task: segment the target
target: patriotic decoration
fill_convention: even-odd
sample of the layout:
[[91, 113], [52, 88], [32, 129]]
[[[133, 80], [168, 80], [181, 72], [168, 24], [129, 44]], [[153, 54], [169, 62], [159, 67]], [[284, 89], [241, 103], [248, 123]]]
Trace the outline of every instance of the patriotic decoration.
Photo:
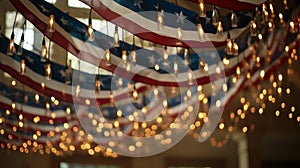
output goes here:
[[[83, 23], [60, 10], [52, 4], [42, 0], [16, 1], [10, 0], [14, 7], [29, 21], [44, 34], [41, 51], [39, 54], [23, 49], [23, 44], [26, 39], [23, 34], [19, 45], [14, 42], [14, 30], [11, 37], [0, 36], [0, 70], [13, 78], [11, 87], [0, 81], [0, 144], [2, 148], [11, 148], [27, 153], [31, 151], [35, 152], [59, 155], [75, 152], [79, 148], [91, 155], [101, 153], [105, 156], [115, 157], [132, 153], [128, 156], [145, 156], [166, 150], [190, 132], [201, 142], [209, 138], [213, 131], [222, 121], [222, 112], [238, 94], [241, 90], [258, 86], [266, 79], [273, 80], [272, 74], [283, 65], [297, 60], [296, 51], [299, 47], [299, 20], [289, 20], [287, 16], [279, 15], [279, 24], [276, 20], [272, 3], [258, 0], [231, 0], [225, 3], [208, 0], [188, 0], [199, 4], [199, 11], [194, 11], [166, 1], [116, 0], [81, 0], [90, 7], [88, 23]], [[50, 49], [45, 42], [45, 38], [71, 53], [83, 62], [91, 63], [93, 67], [105, 69], [113, 74], [109, 75], [83, 72], [79, 69], [73, 69], [67, 65], [61, 65], [51, 61]], [[92, 10], [109, 22], [115, 24], [115, 32], [113, 37], [93, 29]], [[118, 29], [131, 33], [134, 41], [126, 41], [119, 33]], [[151, 49], [135, 43], [135, 38], [154, 44]], [[216, 5], [233, 11], [221, 16]], [[213, 11], [206, 11], [206, 4], [214, 5]], [[299, 15], [299, 8], [286, 14]], [[22, 83], [23, 89], [15, 87], [16, 83]], [[161, 148], [149, 148], [148, 143]], [[176, 48], [176, 53], [168, 52]], [[25, 21], [23, 33], [27, 25]]]

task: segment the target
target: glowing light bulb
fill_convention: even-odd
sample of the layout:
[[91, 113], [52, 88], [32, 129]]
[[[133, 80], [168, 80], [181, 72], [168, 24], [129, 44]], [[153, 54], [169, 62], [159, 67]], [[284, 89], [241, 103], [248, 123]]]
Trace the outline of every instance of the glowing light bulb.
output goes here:
[[13, 100], [11, 106], [13, 111], [14, 109], [15, 111], [16, 105], [16, 104], [15, 100]]
[[136, 87], [134, 85], [134, 89], [132, 95], [135, 101], [136, 100], [138, 99], [138, 93]]
[[48, 24], [48, 32], [52, 32], [51, 33], [55, 31], [54, 26], [55, 17], [54, 14], [50, 14]]
[[223, 58], [223, 63], [226, 67], [230, 64], [230, 60], [226, 57]]
[[219, 37], [223, 37], [223, 28], [222, 23], [223, 22], [219, 21], [217, 27], [217, 36]]
[[35, 103], [39, 103], [40, 96], [38, 96], [40, 95], [36, 93], [34, 97]]
[[190, 50], [186, 49], [184, 51], [184, 60], [187, 66], [188, 65], [190, 64], [190, 58], [189, 51]]
[[233, 54], [234, 56], [238, 56], [239, 52], [239, 50], [238, 52], [239, 49], [238, 45], [236, 41], [234, 41], [233, 44]]
[[110, 100], [110, 104], [113, 105], [114, 101], [114, 97], [112, 91], [111, 91], [109, 96]]
[[135, 44], [133, 44], [132, 47], [131, 54], [130, 52], [131, 60], [132, 64], [135, 66], [136, 65], [137, 57], [135, 56], [137, 56]]
[[268, 24], [268, 29], [271, 33], [272, 30], [273, 32], [274, 26], [273, 22], [269, 21]]
[[230, 36], [227, 40], [226, 51], [227, 55], [233, 55], [233, 46], [232, 39], [230, 39]]
[[213, 26], [217, 26], [218, 25], [219, 17], [219, 12], [217, 8], [215, 7], [214, 6], [212, 13], [212, 22]]
[[92, 23], [90, 22], [87, 29], [87, 33], [88, 39], [89, 41], [93, 41], [95, 37], [94, 36], [94, 31], [92, 25]]
[[165, 46], [163, 52], [163, 65], [168, 65], [168, 58], [169, 56], [167, 50], [167, 46]]
[[161, 8], [160, 3], [158, 3], [157, 6], [158, 13], [157, 14], [157, 26], [158, 30], [162, 30], [164, 27], [164, 14], [162, 9]]
[[45, 37], [43, 37], [41, 51], [40, 53], [41, 57], [40, 61], [42, 62], [46, 62], [47, 50], [46, 44]]
[[204, 34], [205, 36], [205, 32], [204, 31], [201, 23], [198, 23], [197, 25], [197, 29], [198, 35], [200, 40], [203, 40], [205, 38]]
[[96, 93], [100, 93], [101, 87], [100, 75], [98, 75], [96, 76], [95, 85], [95, 89]]
[[52, 74], [51, 65], [49, 60], [48, 60], [46, 65], [45, 68], [45, 75], [47, 80], [51, 80]]
[[238, 20], [237, 16], [235, 12], [232, 12], [231, 17], [231, 27], [235, 28], [239, 25], [237, 24]]
[[15, 51], [14, 40], [14, 32], [12, 32], [11, 37], [9, 41], [9, 43], [7, 51], [7, 55], [8, 55], [12, 56]]
[[193, 85], [193, 74], [191, 70], [189, 70], [187, 74], [188, 79], [189, 83], [187, 84], [192, 85]]
[[107, 66], [111, 66], [111, 54], [109, 49], [107, 49], [105, 53], [105, 62]]
[[24, 55], [20, 62], [20, 74], [23, 75], [25, 74], [26, 68], [25, 60]]
[[292, 33], [296, 33], [295, 24], [292, 20], [289, 24], [290, 24], [290, 32]]
[[174, 62], [173, 68], [174, 72], [173, 70], [175, 76], [177, 77], [178, 75], [178, 70], [179, 72], [178, 68], [179, 70], [178, 64], [177, 57]]
[[121, 56], [123, 64], [126, 66], [127, 62], [127, 52], [125, 46], [126, 45], [123, 45], [122, 50], [122, 56]]
[[283, 25], [284, 21], [283, 18], [283, 14], [281, 13], [279, 13], [280, 24], [281, 22]]
[[114, 45], [112, 46], [116, 47], [119, 47], [119, 39], [118, 26], [115, 26], [114, 39]]
[[205, 4], [203, 0], [199, 0], [199, 5], [198, 3], [199, 7], [199, 16], [202, 17], [206, 17], [206, 8]]
[[257, 36], [257, 26], [255, 22], [256, 21], [251, 21], [250, 24], [250, 35], [253, 36]]

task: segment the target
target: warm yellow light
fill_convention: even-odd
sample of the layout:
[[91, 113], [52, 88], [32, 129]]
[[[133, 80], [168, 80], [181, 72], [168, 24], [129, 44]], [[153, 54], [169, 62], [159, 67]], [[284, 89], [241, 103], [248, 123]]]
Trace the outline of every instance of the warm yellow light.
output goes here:
[[202, 17], [206, 17], [206, 9], [205, 4], [203, 0], [199, 0], [199, 6], [198, 4], [199, 8], [199, 16]]
[[250, 24], [250, 35], [252, 36], [256, 36], [257, 34], [257, 26], [255, 22], [256, 21], [251, 21]]
[[52, 75], [51, 64], [49, 63], [47, 63], [45, 69], [45, 75], [47, 80], [51, 80]]
[[54, 26], [55, 16], [52, 14], [51, 13], [49, 17], [48, 28], [48, 32], [54, 32], [55, 31]]
[[217, 36], [222, 37], [223, 35], [223, 28], [222, 23], [223, 22], [219, 21], [217, 27]]
[[197, 25], [197, 29], [198, 35], [200, 40], [203, 40], [205, 37], [205, 33], [201, 24], [202, 23], [198, 23]]

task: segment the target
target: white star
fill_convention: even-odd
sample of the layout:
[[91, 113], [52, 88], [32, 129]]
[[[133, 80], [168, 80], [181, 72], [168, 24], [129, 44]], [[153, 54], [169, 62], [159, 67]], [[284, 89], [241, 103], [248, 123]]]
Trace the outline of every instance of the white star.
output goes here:
[[216, 52], [211, 52], [210, 57], [213, 59], [217, 58], [217, 56]]
[[141, 3], [143, 3], [143, 1], [141, 0], [134, 0], [134, 6], [139, 6], [137, 7], [141, 8]]
[[27, 56], [26, 55], [26, 59], [31, 63], [35, 62], [34, 61], [31, 57]]
[[64, 25], [68, 25], [69, 24], [68, 20], [67, 20], [62, 17], [61, 16], [60, 20], [63, 24]]
[[59, 69], [59, 73], [60, 73], [62, 77], [66, 77], [66, 75], [65, 71], [61, 69], [60, 71]]
[[211, 19], [212, 18], [206, 17], [205, 16], [206, 24], [209, 24]]
[[151, 55], [149, 58], [148, 56], [149, 62], [152, 66], [153, 65], [155, 64], [156, 60], [154, 56], [155, 55]]
[[176, 13], [177, 18], [177, 22], [181, 25], [185, 24], [184, 23], [184, 19], [186, 19], [186, 16], [184, 16], [182, 10], [180, 13]]
[[48, 9], [47, 9], [42, 5], [39, 6], [41, 7], [43, 12], [49, 12]]

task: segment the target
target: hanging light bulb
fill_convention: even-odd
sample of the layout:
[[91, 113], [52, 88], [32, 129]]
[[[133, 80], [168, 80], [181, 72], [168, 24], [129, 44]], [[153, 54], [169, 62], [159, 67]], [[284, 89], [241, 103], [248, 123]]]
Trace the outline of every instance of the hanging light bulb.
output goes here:
[[269, 8], [271, 13], [271, 17], [274, 18], [275, 18], [275, 14], [273, 4], [271, 3], [269, 3]]
[[116, 47], [119, 47], [119, 39], [118, 26], [115, 26], [114, 39], [114, 45], [112, 46]]
[[17, 54], [19, 55], [23, 55], [23, 51], [24, 39], [24, 31], [21, 36], [20, 42], [17, 50]]
[[189, 51], [186, 47], [184, 50], [184, 60], [186, 65], [189, 65], [190, 63], [190, 58]]
[[278, 13], [280, 14], [278, 15], [280, 20], [280, 23], [283, 24], [284, 24], [283, 14], [282, 13]]
[[55, 31], [54, 26], [55, 17], [54, 14], [51, 13], [49, 17], [48, 26], [48, 32], [52, 32], [51, 33]]
[[165, 46], [163, 52], [163, 65], [168, 65], [168, 58], [169, 56], [167, 50], [167, 46]]
[[223, 37], [223, 28], [222, 23], [223, 22], [219, 21], [217, 27], [217, 36], [219, 37]]
[[45, 68], [45, 75], [47, 80], [51, 80], [52, 74], [51, 66], [50, 61], [48, 58], [47, 61]]
[[108, 48], [105, 53], [105, 61], [107, 66], [111, 66], [111, 56], [110, 51]]
[[173, 67], [175, 77], [176, 76], [177, 78], [178, 75], [179, 69], [178, 65], [179, 67], [177, 58], [176, 56]]
[[10, 38], [8, 47], [7, 54], [8, 55], [12, 56], [15, 51], [14, 40], [14, 35], [15, 37], [14, 32], [13, 30]]
[[238, 56], [239, 52], [239, 50], [238, 52], [239, 48], [237, 43], [234, 39], [233, 41], [233, 54], [234, 56]]
[[188, 79], [189, 83], [188, 83], [190, 86], [193, 85], [193, 74], [192, 70], [189, 70], [187, 74]]
[[238, 23], [238, 19], [236, 13], [233, 11], [231, 15], [231, 27], [236, 28], [238, 26], [237, 21]]
[[162, 30], [164, 27], [164, 15], [163, 10], [162, 10], [159, 2], [158, 1], [157, 8], [158, 12], [157, 17], [157, 26], [159, 30]]
[[292, 21], [288, 24], [290, 24], [290, 32], [294, 34], [295, 33], [296, 33], [295, 23]]
[[136, 48], [134, 43], [133, 43], [130, 55], [131, 55], [131, 61], [134, 66], [136, 65], [137, 58], [136, 57], [137, 53], [136, 55]]
[[250, 35], [254, 37], [255, 36], [257, 36], [257, 26], [255, 22], [255, 21], [252, 20], [250, 23]]
[[212, 22], [213, 26], [217, 26], [218, 25], [219, 17], [219, 13], [218, 9], [214, 6], [213, 8], [212, 15]]
[[228, 68], [229, 63], [230, 65], [230, 60], [225, 56], [224, 56], [222, 61], [226, 68], [227, 66]]
[[15, 99], [14, 101], [13, 99], [11, 104], [12, 110], [15, 110], [16, 108], [16, 104]]
[[268, 29], [270, 32], [273, 31], [275, 25], [274, 24], [272, 21], [269, 21], [268, 24]]
[[101, 87], [100, 75], [99, 74], [96, 76], [95, 85], [95, 89], [96, 93], [100, 93]]
[[37, 92], [34, 96], [35, 103], [39, 103], [40, 97], [38, 93]]
[[201, 23], [198, 23], [197, 26], [197, 30], [199, 37], [200, 40], [204, 40], [205, 36], [204, 37], [205, 33], [204, 31]]
[[241, 71], [240, 66], [237, 66], [236, 71], [237, 78], [239, 78], [241, 73]]
[[287, 0], [283, 0], [284, 8], [286, 10], [288, 10], [288, 7]]
[[88, 24], [87, 31], [88, 39], [89, 41], [93, 41], [95, 37], [94, 36], [94, 31], [92, 26], [92, 22], [91, 15], [92, 9], [91, 7], [88, 20]]
[[21, 56], [20, 67], [20, 74], [23, 75], [25, 74], [26, 68], [25, 59], [24, 55]]
[[41, 53], [40, 51], [41, 57], [40, 61], [42, 62], [46, 62], [47, 50], [45, 38], [45, 37], [44, 35], [42, 42]]
[[126, 66], [127, 62], [127, 52], [124, 44], [122, 47], [122, 56], [121, 56], [123, 64]]
[[230, 37], [230, 34], [228, 30], [227, 41], [225, 52], [228, 54], [226, 55], [233, 55], [233, 41]]
[[134, 84], [133, 88], [132, 97], [135, 99], [133, 100], [138, 100], [138, 93], [136, 88]]
[[72, 66], [71, 61], [70, 59], [69, 62], [66, 66], [65, 71], [66, 76], [65, 74], [65, 82], [66, 84], [70, 84], [71, 82], [72, 67], [71, 64]]
[[199, 16], [202, 17], [206, 17], [206, 8], [205, 4], [203, 0], [199, 0]]

